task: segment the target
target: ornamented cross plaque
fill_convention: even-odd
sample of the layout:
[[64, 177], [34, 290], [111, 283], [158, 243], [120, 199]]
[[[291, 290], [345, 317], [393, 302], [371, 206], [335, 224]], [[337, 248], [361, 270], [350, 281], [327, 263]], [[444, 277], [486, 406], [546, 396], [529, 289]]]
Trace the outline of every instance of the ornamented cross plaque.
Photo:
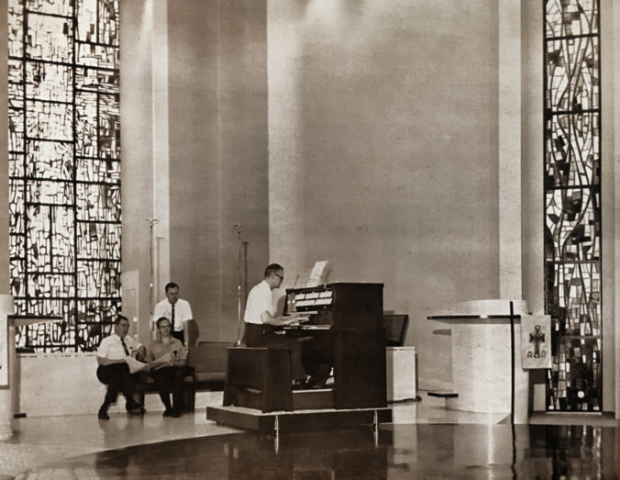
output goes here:
[[534, 343], [534, 352], [529, 351], [527, 355], [529, 357], [540, 358], [541, 356], [544, 357], [546, 356], [546, 352], [544, 350], [541, 355], [540, 344], [545, 342], [545, 334], [541, 332], [541, 326], [536, 324], [534, 332], [529, 334], [530, 339], [530, 343]]
[[552, 361], [550, 340], [551, 318], [547, 315], [521, 315], [521, 345], [522, 369], [530, 369], [551, 368]]

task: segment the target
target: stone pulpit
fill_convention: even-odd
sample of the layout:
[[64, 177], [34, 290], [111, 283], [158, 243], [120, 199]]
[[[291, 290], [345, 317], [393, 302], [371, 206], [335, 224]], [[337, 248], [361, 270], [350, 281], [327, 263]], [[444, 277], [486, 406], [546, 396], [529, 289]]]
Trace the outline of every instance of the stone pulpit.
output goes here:
[[[451, 331], [453, 393], [446, 398], [446, 408], [462, 411], [484, 413], [505, 413], [512, 416], [514, 423], [527, 423], [529, 411], [529, 368], [545, 368], [550, 361], [549, 336], [550, 321], [548, 316], [540, 315], [536, 316], [528, 313], [526, 302], [522, 300], [503, 300], [494, 299], [463, 302], [427, 317], [432, 321], [448, 325]], [[527, 350], [523, 357], [534, 357], [538, 360], [544, 357], [544, 361], [532, 367], [522, 362], [522, 348]], [[535, 327], [523, 327], [528, 339], [522, 342], [522, 328], [523, 324]]]

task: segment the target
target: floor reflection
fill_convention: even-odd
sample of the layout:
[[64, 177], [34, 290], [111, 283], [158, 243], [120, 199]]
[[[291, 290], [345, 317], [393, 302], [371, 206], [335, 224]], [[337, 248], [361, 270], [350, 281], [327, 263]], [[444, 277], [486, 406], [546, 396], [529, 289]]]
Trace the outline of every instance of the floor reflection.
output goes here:
[[138, 478], [287, 479], [302, 480], [467, 478], [476, 479], [516, 478], [583, 478], [618, 479], [618, 428], [596, 426], [508, 425], [421, 425], [391, 425], [382, 427], [377, 437], [370, 427], [325, 432], [281, 434], [277, 448], [274, 436], [259, 436], [250, 432], [172, 441], [126, 448], [81, 456], [27, 472], [16, 478], [104, 478], [115, 477]]

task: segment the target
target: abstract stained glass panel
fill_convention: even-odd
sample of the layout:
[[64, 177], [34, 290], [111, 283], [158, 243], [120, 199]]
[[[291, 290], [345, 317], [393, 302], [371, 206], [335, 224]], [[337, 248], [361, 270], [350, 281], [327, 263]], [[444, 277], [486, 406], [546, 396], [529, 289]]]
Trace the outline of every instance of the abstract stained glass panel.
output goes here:
[[545, 241], [546, 309], [553, 322], [552, 341], [553, 363], [547, 379], [547, 411], [602, 411], [601, 333], [602, 309], [601, 261], [601, 150], [599, 0], [545, 0], [545, 6], [545, 76], [544, 156], [545, 160]]
[[95, 349], [112, 328], [112, 324], [121, 307], [121, 236], [119, 66], [119, 0], [9, 0], [9, 113], [10, 235], [11, 287], [17, 314], [62, 316], [62, 321], [22, 327], [17, 332], [17, 346], [34, 351], [87, 351]]

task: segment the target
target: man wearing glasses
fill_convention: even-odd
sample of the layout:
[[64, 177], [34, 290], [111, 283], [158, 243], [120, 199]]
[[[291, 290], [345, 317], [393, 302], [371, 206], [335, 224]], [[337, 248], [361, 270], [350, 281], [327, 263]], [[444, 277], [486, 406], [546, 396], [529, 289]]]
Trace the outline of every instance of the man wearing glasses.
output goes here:
[[[146, 358], [158, 392], [165, 409], [163, 416], [179, 418], [183, 410], [183, 384], [185, 376], [189, 373], [187, 367], [187, 350], [180, 341], [172, 336], [170, 319], [161, 316], [156, 322], [158, 333], [157, 338], [151, 342], [147, 350]], [[169, 400], [172, 393], [172, 402]]]
[[283, 267], [278, 264], [274, 263], [267, 266], [264, 275], [264, 280], [252, 288], [248, 296], [244, 318], [245, 323], [244, 342], [248, 347], [266, 347], [281, 348], [289, 350], [291, 355], [291, 367], [294, 387], [304, 387], [307, 377], [303, 366], [301, 345], [297, 340], [276, 334], [273, 327], [288, 325], [297, 321], [295, 317], [274, 316], [275, 310], [272, 297], [272, 291], [280, 287], [284, 279]]

